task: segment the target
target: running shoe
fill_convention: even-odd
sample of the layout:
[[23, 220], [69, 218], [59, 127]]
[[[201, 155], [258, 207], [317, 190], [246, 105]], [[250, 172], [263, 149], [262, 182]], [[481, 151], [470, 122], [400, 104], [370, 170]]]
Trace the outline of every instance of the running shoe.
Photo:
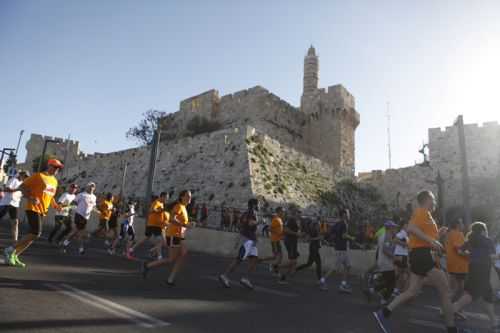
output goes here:
[[147, 267], [148, 262], [144, 261], [143, 263], [142, 261], [141, 271], [143, 279], [146, 279], [147, 277], [147, 275], [149, 271], [148, 265]]
[[110, 255], [114, 255], [115, 254], [115, 250], [110, 248], [110, 249], [107, 250], [108, 254]]
[[373, 315], [378, 325], [382, 332], [386, 333], [390, 333], [389, 323], [387, 319], [384, 315], [382, 310], [378, 310], [377, 312], [373, 312]]
[[240, 280], [240, 284], [245, 287], [249, 289], [249, 290], [253, 290], [254, 288], [253, 284], [246, 278], [241, 278]]
[[168, 287], [175, 287], [175, 282], [171, 282], [167, 280], [168, 281], [163, 281], [162, 284]]
[[223, 287], [228, 288], [230, 288], [230, 283], [229, 279], [224, 275], [223, 274], [219, 275], [218, 279], [223, 286]]
[[286, 281], [286, 277], [285, 275], [281, 275], [279, 281], [278, 279], [278, 284], [283, 285], [287, 285], [289, 284], [287, 280]]
[[323, 291], [327, 291], [328, 289], [328, 285], [327, 287], [326, 282], [322, 281], [320, 281], [319, 284], [319, 289]]
[[13, 252], [14, 252], [13, 250], [9, 250], [9, 248], [5, 248], [4, 251], [5, 264], [8, 265], [10, 265], [10, 258]]
[[12, 252], [9, 257], [8, 265], [9, 264], [11, 266], [17, 266], [17, 264], [16, 257], [17, 257], [15, 252]]
[[85, 249], [82, 247], [80, 247], [79, 250], [79, 255], [84, 255], [85, 253]]
[[25, 268], [26, 266], [26, 264], [21, 261], [15, 253], [14, 253], [10, 256], [13, 257], [15, 262], [15, 266], [18, 267]]
[[339, 287], [339, 292], [348, 294], [352, 294], [352, 287], [347, 284], [341, 284]]

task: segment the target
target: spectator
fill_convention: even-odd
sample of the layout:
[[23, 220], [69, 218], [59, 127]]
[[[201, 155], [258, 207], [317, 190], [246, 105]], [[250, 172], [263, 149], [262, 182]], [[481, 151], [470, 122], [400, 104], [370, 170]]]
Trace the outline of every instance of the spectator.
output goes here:
[[202, 205], [201, 212], [201, 216], [200, 221], [202, 225], [202, 226], [206, 227], [207, 226], [208, 214], [208, 209], [206, 204], [205, 203]]

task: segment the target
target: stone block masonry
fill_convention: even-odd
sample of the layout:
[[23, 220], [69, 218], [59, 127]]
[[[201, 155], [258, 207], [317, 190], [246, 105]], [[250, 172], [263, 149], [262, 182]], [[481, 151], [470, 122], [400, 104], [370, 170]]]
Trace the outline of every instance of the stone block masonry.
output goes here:
[[[329, 189], [333, 186], [333, 168], [325, 162], [311, 157], [282, 144], [266, 135], [258, 132], [255, 128], [247, 126], [221, 130], [206, 134], [161, 143], [153, 189], [156, 194], [162, 191], [178, 193], [185, 189], [191, 190], [197, 202], [203, 202], [213, 205], [222, 205], [245, 208], [247, 200], [252, 197], [259, 197], [272, 206], [280, 204], [293, 203], [312, 213], [319, 210], [317, 199], [321, 191]], [[88, 155], [75, 166], [67, 169], [65, 177], [61, 179], [61, 183], [66, 184], [73, 182], [83, 185], [90, 180], [96, 182], [98, 192], [120, 193], [123, 163], [128, 163], [127, 175], [123, 195], [142, 198], [145, 193], [147, 165], [149, 158], [149, 151], [147, 146], [108, 154]]]

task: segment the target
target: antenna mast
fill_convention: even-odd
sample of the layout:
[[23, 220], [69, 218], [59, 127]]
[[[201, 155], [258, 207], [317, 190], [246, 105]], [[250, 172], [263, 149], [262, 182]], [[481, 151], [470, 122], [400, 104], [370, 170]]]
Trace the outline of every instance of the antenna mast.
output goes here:
[[391, 141], [391, 125], [390, 120], [391, 122], [390, 108], [390, 104], [391, 103], [387, 102], [387, 115], [386, 113], [387, 119], [387, 135], [388, 143], [387, 141], [388, 155], [389, 169], [393, 168], [392, 167], [392, 160]]

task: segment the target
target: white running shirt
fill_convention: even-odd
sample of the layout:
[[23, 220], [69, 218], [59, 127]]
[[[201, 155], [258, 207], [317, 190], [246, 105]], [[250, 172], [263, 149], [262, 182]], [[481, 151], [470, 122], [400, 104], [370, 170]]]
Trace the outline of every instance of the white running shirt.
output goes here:
[[[13, 192], [4, 192], [4, 196], [0, 202], [0, 206], [12, 206], [18, 208], [19, 208], [21, 199], [22, 197], [22, 192], [20, 191], [17, 191]], [[20, 180], [15, 177], [13, 177], [9, 179], [5, 185], [6, 188], [13, 190], [13, 189], [17, 189], [22, 183]]]
[[58, 216], [62, 216], [66, 217], [69, 216], [71, 208], [73, 208], [68, 205], [71, 204], [75, 199], [76, 195], [65, 192], [58, 198], [57, 202], [67, 207], [63, 207], [61, 211], [56, 211], [55, 215]]
[[[408, 256], [408, 247], [405, 247], [398, 244], [396, 244], [394, 255], [399, 256]], [[408, 241], [408, 235], [406, 231], [404, 230], [400, 230], [396, 235], [395, 237], [399, 240], [402, 241]]]
[[87, 192], [80, 192], [76, 197], [74, 201], [77, 203], [77, 207], [75, 211], [77, 213], [83, 217], [87, 220], [90, 218], [92, 210], [95, 208], [96, 204], [96, 197], [94, 194], [90, 194]]

